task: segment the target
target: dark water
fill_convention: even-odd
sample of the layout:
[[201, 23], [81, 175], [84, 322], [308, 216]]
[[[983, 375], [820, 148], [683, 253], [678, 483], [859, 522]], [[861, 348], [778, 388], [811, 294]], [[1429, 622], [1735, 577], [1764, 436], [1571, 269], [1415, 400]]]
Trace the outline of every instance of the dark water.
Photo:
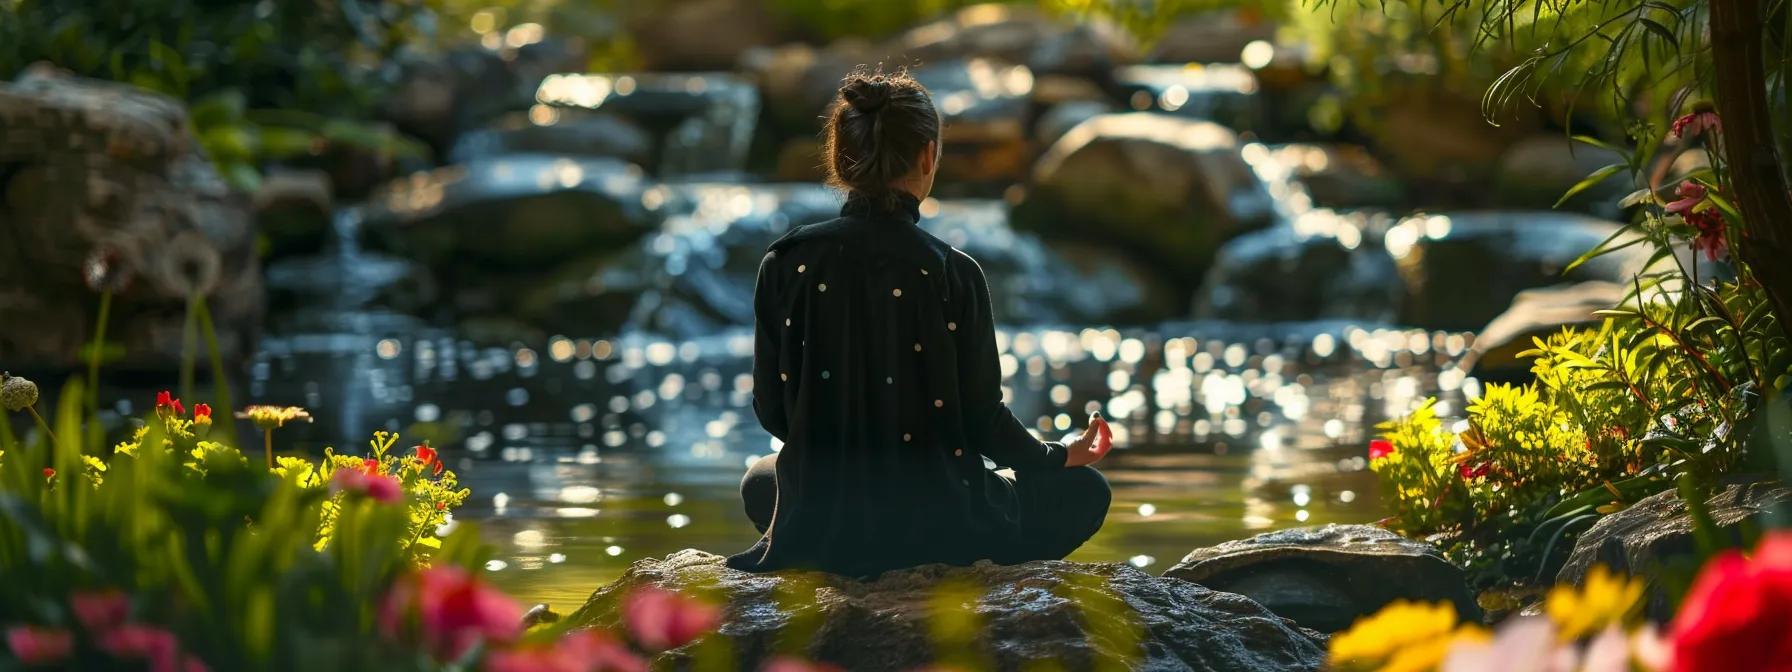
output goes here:
[[[615, 340], [556, 338], [538, 347], [482, 348], [398, 316], [348, 311], [311, 320], [312, 329], [271, 338], [255, 361], [249, 398], [266, 403], [295, 403], [311, 408], [320, 421], [282, 436], [297, 447], [356, 449], [374, 429], [399, 430], [403, 445], [430, 438], [475, 494], [457, 518], [476, 522], [498, 554], [488, 567], [492, 579], [523, 600], [570, 608], [637, 559], [692, 547], [725, 554], [746, 547], [755, 535], [736, 501], [738, 479], [750, 459], [774, 450], [771, 438], [755, 423], [750, 406], [750, 334], [743, 330], [690, 341], [634, 337]], [[1459, 380], [1442, 365], [1465, 346], [1467, 335], [1315, 324], [1261, 326], [1191, 323], [1136, 330], [1026, 328], [1000, 332], [1010, 406], [1045, 436], [1060, 436], [1096, 408], [1115, 421], [1118, 449], [1102, 466], [1116, 490], [1107, 525], [1072, 559], [1127, 562], [1159, 572], [1194, 547], [1287, 526], [1374, 520], [1385, 515], [1362, 450], [1372, 424], [1443, 388], [1446, 404], [1460, 404]]]

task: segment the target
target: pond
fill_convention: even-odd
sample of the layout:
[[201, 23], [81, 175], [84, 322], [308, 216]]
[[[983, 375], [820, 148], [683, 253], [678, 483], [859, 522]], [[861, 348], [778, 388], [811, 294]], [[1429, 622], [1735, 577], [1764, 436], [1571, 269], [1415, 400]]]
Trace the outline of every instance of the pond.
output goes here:
[[[413, 328], [402, 316], [344, 310], [302, 321], [309, 326], [270, 336], [253, 362], [248, 395], [259, 402], [300, 404], [313, 410], [318, 423], [282, 431], [292, 446], [316, 452], [326, 444], [357, 452], [372, 430], [403, 432], [403, 447], [429, 438], [474, 494], [456, 520], [476, 524], [497, 553], [487, 565], [490, 578], [520, 599], [570, 610], [636, 560], [689, 547], [726, 554], [746, 548], [756, 536], [738, 503], [738, 481], [748, 461], [775, 448], [751, 414], [749, 333], [743, 329], [685, 341], [638, 335], [609, 340], [561, 337], [534, 346], [479, 347], [449, 331]], [[1191, 322], [1136, 329], [1027, 327], [999, 332], [1009, 404], [1023, 421], [1035, 421], [1042, 436], [1061, 436], [1097, 407], [1115, 423], [1118, 450], [1101, 465], [1116, 494], [1105, 526], [1072, 560], [1128, 562], [1152, 572], [1162, 571], [1193, 548], [1287, 526], [1373, 521], [1385, 515], [1363, 449], [1374, 423], [1428, 395], [1442, 393], [1443, 404], [1460, 406], [1462, 378], [1446, 365], [1468, 345], [1468, 334], [1316, 323], [1267, 325]]]

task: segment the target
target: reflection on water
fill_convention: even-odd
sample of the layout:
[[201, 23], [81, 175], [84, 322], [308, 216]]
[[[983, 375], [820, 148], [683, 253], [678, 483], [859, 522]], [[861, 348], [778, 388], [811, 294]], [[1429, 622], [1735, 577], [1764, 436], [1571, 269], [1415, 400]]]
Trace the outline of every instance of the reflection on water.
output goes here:
[[[405, 328], [380, 333], [387, 319], [348, 312], [334, 328], [272, 338], [254, 363], [250, 397], [264, 403], [297, 403], [313, 409], [319, 423], [282, 431], [301, 448], [358, 447], [373, 429], [400, 430], [408, 441], [431, 440], [475, 492], [459, 519], [476, 521], [498, 552], [487, 568], [495, 581], [523, 599], [571, 608], [635, 560], [692, 547], [725, 554], [748, 546], [755, 534], [738, 505], [737, 484], [746, 462], [773, 449], [770, 438], [755, 422], [750, 408], [750, 335], [744, 330], [680, 343], [637, 336], [616, 340], [554, 338], [544, 347], [479, 348], [445, 333]], [[999, 335], [1009, 405], [1044, 437], [1080, 428], [1087, 411], [1099, 409], [1114, 421], [1119, 449], [1102, 465], [1116, 491], [1107, 524], [1073, 559], [1128, 562], [1158, 572], [1192, 548], [1283, 526], [1375, 520], [1383, 515], [1361, 448], [1373, 423], [1441, 390], [1445, 405], [1460, 404], [1462, 378], [1443, 365], [1466, 347], [1466, 335], [1320, 324], [1260, 326], [1190, 323], [1137, 331], [1029, 329]]]

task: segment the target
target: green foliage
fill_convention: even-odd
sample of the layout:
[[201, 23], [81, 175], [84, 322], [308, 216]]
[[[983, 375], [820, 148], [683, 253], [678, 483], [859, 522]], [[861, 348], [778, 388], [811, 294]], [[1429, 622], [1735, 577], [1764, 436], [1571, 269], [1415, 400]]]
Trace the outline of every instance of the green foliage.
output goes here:
[[[271, 474], [228, 446], [204, 439], [192, 421], [165, 413], [151, 419], [110, 457], [83, 453], [81, 383], [66, 385], [56, 419], [58, 441], [16, 439], [4, 415], [0, 418], [0, 571], [16, 580], [0, 583], [0, 623], [74, 628], [78, 617], [69, 607], [73, 594], [116, 590], [128, 595], [132, 620], [164, 628], [213, 669], [416, 669], [417, 655], [374, 641], [377, 602], [394, 578], [414, 567], [419, 556], [405, 538], [413, 521], [410, 507], [388, 505], [364, 496], [333, 492], [297, 473]], [[472, 527], [461, 527], [433, 549], [436, 564], [469, 566], [483, 559]], [[119, 662], [93, 650], [91, 641], [78, 648], [75, 669], [109, 669]], [[314, 546], [326, 506], [337, 508], [331, 547], [320, 553]]]

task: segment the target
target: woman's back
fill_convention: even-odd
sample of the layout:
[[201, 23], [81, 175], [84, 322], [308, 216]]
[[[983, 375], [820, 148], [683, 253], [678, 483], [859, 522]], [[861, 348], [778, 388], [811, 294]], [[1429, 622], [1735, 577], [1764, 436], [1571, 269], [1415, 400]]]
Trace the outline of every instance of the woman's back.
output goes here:
[[[754, 547], [729, 559], [732, 567], [759, 570], [806, 566], [854, 575], [931, 562], [965, 563], [983, 558], [1020, 560], [1063, 552], [1039, 550], [1022, 542], [1054, 537], [1028, 528], [1046, 510], [1036, 505], [1029, 517], [1025, 489], [985, 468], [985, 457], [1019, 472], [1043, 472], [1036, 484], [1072, 477], [1105, 514], [1107, 486], [1092, 469], [1068, 470], [1065, 446], [1037, 441], [1001, 402], [999, 361], [986, 281], [975, 261], [917, 227], [919, 198], [930, 190], [938, 149], [938, 119], [925, 92], [910, 79], [852, 77], [828, 127], [833, 180], [850, 193], [840, 218], [795, 229], [773, 244], [762, 261], [755, 293], [754, 399], [759, 421], [784, 444], [779, 454], [756, 465], [743, 484], [750, 515], [765, 534]], [[1097, 517], [1070, 549], [1100, 525]]]

